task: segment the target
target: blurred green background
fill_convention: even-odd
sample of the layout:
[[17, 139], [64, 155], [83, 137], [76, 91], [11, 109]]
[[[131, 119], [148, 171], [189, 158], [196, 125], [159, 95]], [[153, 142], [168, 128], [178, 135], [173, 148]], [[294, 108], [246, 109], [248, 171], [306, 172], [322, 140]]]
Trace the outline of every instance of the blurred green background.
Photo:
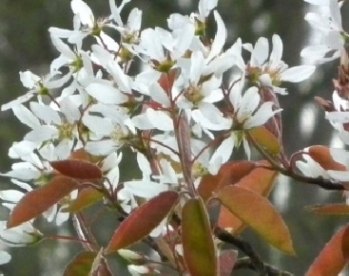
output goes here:
[[[51, 44], [48, 32], [50, 26], [72, 29], [72, 14], [69, 0], [0, 0], [0, 104], [5, 103], [26, 92], [19, 79], [19, 71], [29, 70], [41, 76], [48, 72], [49, 65], [53, 58], [57, 57], [57, 53]], [[284, 270], [290, 271], [296, 275], [303, 275], [309, 265], [334, 232], [348, 220], [346, 218], [330, 217], [321, 217], [305, 211], [304, 206], [332, 202], [344, 202], [340, 193], [323, 191], [316, 187], [280, 178], [271, 196], [276, 206], [280, 209], [293, 237], [297, 256], [292, 257], [282, 254], [268, 246], [252, 233], [247, 231], [244, 235], [246, 239], [250, 240], [264, 260]], [[240, 36], [244, 42], [254, 43], [260, 36], [270, 37], [275, 33], [279, 34], [284, 42], [284, 59], [290, 66], [299, 64], [300, 60], [299, 55], [300, 51], [309, 40], [310, 31], [307, 24], [303, 19], [308, 7], [303, 1], [285, 0], [219, 0], [218, 9], [228, 27], [228, 47]], [[282, 108], [284, 145], [288, 154], [314, 144], [341, 146], [328, 122], [324, 120], [324, 113], [313, 102], [314, 95], [330, 99], [332, 92], [332, 78], [336, 77], [337, 62], [333, 62], [319, 68], [312, 80], [298, 85], [289, 85], [289, 95], [280, 99]], [[10, 264], [0, 267], [0, 271], [6, 275], [48, 275], [52, 276], [61, 275], [70, 258], [82, 249], [79, 245], [66, 242], [46, 241], [33, 248], [22, 248], [11, 250], [13, 259]], [[135, 0], [128, 4], [123, 14], [127, 16], [131, 8], [138, 7], [143, 10], [143, 18], [142, 27], [165, 26], [167, 17], [170, 13], [177, 12], [188, 14], [196, 9], [198, 1], [184, 0], [173, 1], [165, 0]], [[10, 169], [11, 161], [7, 156], [7, 152], [13, 141], [21, 140], [27, 129], [20, 125], [10, 111], [0, 113], [0, 171], [4, 172]], [[96, 17], [109, 15], [108, 0], [86, 0], [94, 12]], [[107, 215], [104, 222], [110, 225], [109, 229], [97, 229], [101, 238], [105, 243], [113, 230], [112, 226], [114, 222]], [[58, 234], [69, 234], [72, 225], [67, 222]], [[1, 178], [0, 189], [7, 189], [11, 187], [9, 180]], [[48, 233], [58, 233], [54, 227], [45, 224]], [[236, 275], [257, 275], [250, 271], [241, 271]], [[128, 167], [125, 163], [121, 173], [130, 173]], [[116, 275], [128, 275], [120, 270]], [[348, 13], [347, 7], [342, 13]]]

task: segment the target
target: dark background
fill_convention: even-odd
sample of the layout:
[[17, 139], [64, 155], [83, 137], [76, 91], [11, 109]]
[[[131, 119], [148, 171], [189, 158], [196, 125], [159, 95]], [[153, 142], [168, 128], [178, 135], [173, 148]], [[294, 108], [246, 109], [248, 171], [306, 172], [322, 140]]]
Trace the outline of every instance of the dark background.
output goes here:
[[[57, 57], [57, 53], [51, 44], [48, 32], [50, 26], [72, 29], [72, 14], [69, 0], [0, 0], [0, 104], [5, 103], [26, 92], [19, 79], [19, 72], [29, 69], [36, 74], [43, 75], [48, 72], [49, 65], [53, 58]], [[304, 206], [332, 202], [344, 202], [340, 193], [323, 191], [318, 188], [280, 178], [276, 185], [271, 198], [282, 214], [290, 229], [293, 238], [297, 256], [291, 257], [272, 249], [252, 233], [247, 231], [243, 236], [251, 241], [263, 259], [284, 270], [288, 270], [296, 275], [303, 275], [315, 257], [336, 230], [347, 221], [345, 217], [321, 217], [305, 211]], [[300, 63], [299, 52], [307, 43], [310, 32], [307, 24], [303, 19], [308, 6], [303, 1], [285, 0], [219, 0], [218, 10], [225, 22], [229, 33], [227, 47], [239, 37], [245, 42], [253, 43], [261, 36], [271, 37], [275, 32], [282, 37], [284, 44], [284, 61], [292, 66]], [[312, 80], [298, 85], [289, 85], [289, 95], [280, 98], [282, 108], [284, 144], [288, 155], [307, 146], [318, 144], [325, 145], [339, 145], [328, 122], [324, 120], [324, 113], [313, 102], [314, 96], [321, 96], [330, 100], [332, 92], [332, 78], [336, 77], [337, 62], [332, 62], [319, 68]], [[79, 245], [63, 242], [45, 241], [37, 246], [10, 250], [13, 259], [10, 264], [4, 265], [0, 269], [6, 275], [62, 275], [63, 270], [69, 259], [82, 249]], [[142, 27], [154, 27], [158, 25], [165, 27], [167, 17], [170, 13], [177, 12], [188, 14], [196, 9], [198, 1], [135, 0], [128, 4], [123, 14], [127, 16], [131, 8], [138, 7], [143, 10], [143, 18]], [[10, 111], [0, 113], [0, 171], [4, 172], [10, 169], [11, 160], [7, 157], [7, 152], [13, 141], [19, 141], [28, 130], [18, 123]], [[108, 0], [86, 1], [92, 9], [96, 17], [110, 15]], [[45, 224], [45, 233], [68, 234], [72, 226], [67, 222], [58, 232], [55, 227]], [[106, 216], [104, 222], [110, 225], [109, 229], [97, 229], [102, 240], [106, 242], [111, 233], [113, 222]], [[12, 187], [7, 179], [0, 179], [0, 189], [7, 189]], [[256, 275], [249, 271], [243, 271], [237, 275]], [[119, 275], [126, 275], [118, 267]], [[125, 168], [130, 167], [125, 165], [122, 172], [128, 173]], [[348, 8], [342, 11], [347, 14]]]

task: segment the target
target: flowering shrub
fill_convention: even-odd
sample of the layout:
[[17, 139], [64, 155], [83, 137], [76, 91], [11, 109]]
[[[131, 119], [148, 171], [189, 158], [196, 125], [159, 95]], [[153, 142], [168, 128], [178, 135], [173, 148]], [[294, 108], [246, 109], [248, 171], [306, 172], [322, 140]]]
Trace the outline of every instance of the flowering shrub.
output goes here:
[[[67, 267], [64, 275], [113, 275], [109, 265], [115, 252], [128, 261], [128, 270], [133, 275], [148, 275], [170, 273], [174, 275], [228, 275], [241, 268], [253, 269], [261, 275], [289, 275], [264, 262], [254, 251], [251, 245], [238, 236], [248, 226], [269, 244], [287, 254], [295, 254], [290, 233], [280, 214], [267, 199], [278, 173], [327, 190], [347, 191], [349, 179], [349, 152], [316, 144], [288, 156], [283, 151], [281, 109], [278, 98], [288, 96], [282, 82], [300, 82], [309, 78], [318, 64], [339, 59], [339, 76], [334, 82], [333, 102], [315, 98], [325, 111], [325, 116], [337, 131], [344, 143], [349, 144], [349, 92], [348, 88], [349, 62], [346, 46], [348, 35], [342, 28], [340, 9], [342, 4], [334, 0], [305, 0], [311, 5], [320, 6], [319, 12], [306, 14], [305, 18], [322, 37], [323, 44], [307, 47], [300, 53], [311, 65], [288, 66], [282, 59], [283, 41], [276, 33], [271, 39], [260, 37], [254, 45], [237, 40], [233, 45], [226, 45], [227, 29], [216, 7], [218, 0], [199, 0], [197, 12], [190, 15], [172, 14], [168, 17], [167, 28], [141, 29], [142, 11], [137, 8], [132, 9], [125, 23], [121, 18], [122, 9], [131, 0], [123, 0], [119, 7], [113, 0], [109, 1], [111, 16], [98, 20], [83, 0], [71, 0], [71, 6], [74, 16], [73, 30], [49, 28], [51, 40], [60, 55], [51, 63], [48, 75], [41, 77], [29, 71], [20, 72], [20, 80], [28, 92], [1, 107], [2, 111], [11, 109], [16, 117], [30, 129], [22, 140], [13, 144], [9, 151], [10, 158], [17, 160], [10, 171], [1, 175], [10, 178], [15, 189], [0, 191], [0, 197], [10, 212], [8, 221], [0, 221], [0, 240], [8, 246], [25, 246], [37, 243], [48, 236], [32, 223], [41, 216], [58, 227], [69, 219], [74, 220], [76, 236], [63, 238], [81, 242], [84, 249]], [[307, 275], [337, 275], [347, 263], [349, 227], [345, 225], [328, 243], [308, 270]], [[89, 207], [96, 204], [115, 210], [115, 220], [120, 222], [105, 246], [95, 236], [84, 214]], [[137, 162], [142, 178], [121, 181], [119, 166], [127, 147]], [[328, 214], [349, 214], [349, 206], [343, 204], [312, 207], [313, 212]], [[229, 161], [235, 149], [242, 146], [247, 160]], [[144, 243], [155, 253], [147, 255], [134, 249], [134, 243]], [[207, 36], [210, 15], [214, 18], [216, 32], [213, 38]], [[10, 262], [11, 256], [2, 250], [0, 257], [2, 263]], [[224, 249], [225, 243], [233, 245], [235, 249]], [[139, 71], [131, 76], [131, 68]]]

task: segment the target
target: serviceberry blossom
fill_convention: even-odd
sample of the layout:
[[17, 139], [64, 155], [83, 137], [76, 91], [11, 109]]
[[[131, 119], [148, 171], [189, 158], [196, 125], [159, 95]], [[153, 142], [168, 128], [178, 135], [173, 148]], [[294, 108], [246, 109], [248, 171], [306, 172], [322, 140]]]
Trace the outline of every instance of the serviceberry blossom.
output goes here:
[[282, 82], [292, 82], [297, 83], [309, 78], [315, 70], [315, 66], [311, 65], [302, 65], [289, 68], [287, 64], [282, 60], [283, 48], [283, 43], [279, 35], [273, 35], [272, 40], [272, 50], [269, 57], [269, 43], [267, 39], [263, 37], [259, 38], [254, 47], [249, 44], [245, 45], [245, 48], [251, 52], [251, 59], [246, 68], [247, 76], [255, 83], [263, 86], [272, 87], [274, 91], [283, 95], [287, 93], [286, 89], [279, 87]]
[[14, 100], [1, 106], [1, 110], [4, 111], [12, 108], [24, 103], [28, 101], [36, 95], [37, 95], [39, 100], [42, 101], [43, 96], [52, 97], [49, 90], [61, 88], [70, 78], [70, 74], [65, 75], [57, 80], [56, 77], [60, 72], [55, 72], [51, 73], [46, 76], [41, 78], [29, 71], [24, 72], [20, 72], [20, 79], [24, 87], [30, 89], [25, 95], [21, 96]]
[[[308, 79], [315, 70], [315, 65], [302, 65], [290, 67], [282, 60], [284, 42], [276, 33], [272, 37], [272, 46], [266, 37], [259, 38], [254, 46], [237, 38], [231, 45], [227, 45], [228, 32], [222, 18], [217, 10], [218, 0], [199, 0], [197, 11], [189, 15], [169, 14], [166, 27], [142, 28], [142, 11], [134, 7], [124, 20], [124, 7], [131, 0], [123, 0], [119, 5], [113, 0], [109, 0], [110, 13], [98, 20], [88, 5], [83, 0], [70, 0], [73, 18], [73, 29], [49, 28], [51, 40], [59, 55], [49, 65], [49, 73], [43, 77], [38, 76], [28, 70], [20, 73], [20, 81], [29, 92], [2, 106], [1, 110], [11, 110], [21, 123], [30, 129], [21, 141], [13, 143], [8, 155], [15, 162], [9, 171], [0, 175], [9, 179], [12, 187], [0, 192], [1, 204], [10, 210], [10, 217], [23, 198], [49, 183], [58, 173], [74, 179], [71, 190], [39, 214], [58, 226], [72, 217], [76, 220], [74, 226], [79, 236], [83, 231], [78, 227], [84, 223], [78, 215], [69, 213], [69, 206], [78, 200], [86, 187], [98, 193], [97, 199], [99, 203], [115, 209], [121, 219], [126, 219], [149, 201], [156, 200], [163, 193], [179, 195], [173, 214], [181, 209], [189, 197], [195, 194], [205, 176], [219, 174], [223, 164], [229, 161], [235, 148], [242, 145], [247, 157], [251, 159], [251, 146], [268, 151], [268, 146], [257, 147], [251, 135], [252, 130], [266, 130], [277, 143], [282, 138], [269, 131], [272, 127], [282, 127], [274, 121], [281, 119], [277, 96], [287, 94], [281, 82], [298, 82]], [[323, 5], [328, 8], [324, 13], [307, 15], [306, 20], [312, 23], [323, 21], [319, 28], [326, 38], [323, 46], [315, 57], [320, 60], [330, 51], [342, 51], [344, 37], [338, 3], [334, 0], [308, 0], [313, 5]], [[43, 234], [32, 226], [36, 219], [32, 217], [15, 228], [6, 229], [6, 222], [0, 220], [0, 241], [9, 246], [20, 246], [35, 243]], [[304, 151], [303, 159], [296, 161], [296, 167], [304, 176], [341, 181], [349, 181], [348, 171], [325, 170]], [[332, 109], [327, 109], [326, 118], [342, 133], [346, 133], [349, 106], [341, 90], [335, 90]], [[170, 231], [177, 231], [165, 216], [147, 233], [152, 237], [158, 237], [165, 242]], [[129, 158], [134, 159], [135, 174], [127, 179], [119, 168]], [[73, 163], [83, 172], [85, 166], [97, 172], [89, 178], [82, 178], [69, 171]], [[135, 275], [156, 272], [150, 265], [129, 265], [129, 271]], [[283, 152], [263, 155], [277, 166], [288, 162]], [[348, 155], [333, 150], [333, 159], [349, 169]], [[211, 16], [216, 32], [212, 37], [207, 36]], [[0, 251], [4, 264], [11, 258], [6, 252]], [[63, 168], [55, 168], [53, 160], [60, 164]], [[249, 51], [248, 59], [242, 50]], [[65, 161], [71, 165], [65, 169]], [[308, 48], [303, 53], [314, 51]], [[329, 43], [331, 36], [333, 45]]]
[[337, 0], [315, 1], [311, 1], [305, 0], [319, 9], [317, 12], [310, 12], [306, 14], [305, 19], [307, 21], [320, 37], [320, 43], [314, 45], [308, 46], [301, 51], [301, 56], [314, 63], [322, 63], [330, 61], [340, 57], [341, 53], [344, 51], [344, 47], [349, 36], [343, 29], [340, 7], [343, 2], [338, 2]]
[[244, 87], [244, 77], [242, 74], [241, 80], [236, 83], [233, 87], [230, 97], [231, 102], [234, 108], [234, 113], [230, 115], [229, 122], [229, 132], [225, 135], [227, 136], [212, 156], [212, 160], [220, 158], [222, 163], [224, 163], [229, 159], [234, 148], [242, 144], [249, 160], [251, 153], [250, 148], [245, 136], [244, 131], [263, 125], [275, 114], [281, 111], [281, 109], [273, 109], [274, 102], [265, 102], [261, 104], [261, 98], [259, 94], [259, 90], [256, 86], [250, 87], [242, 96], [242, 90]]

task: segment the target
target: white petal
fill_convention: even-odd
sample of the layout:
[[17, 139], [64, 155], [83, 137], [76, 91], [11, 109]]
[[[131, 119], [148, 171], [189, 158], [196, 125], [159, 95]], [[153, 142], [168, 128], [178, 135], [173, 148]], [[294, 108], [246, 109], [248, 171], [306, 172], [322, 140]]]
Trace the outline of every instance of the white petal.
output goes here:
[[237, 114], [237, 118], [239, 122], [243, 122], [245, 119], [249, 118], [252, 114], [257, 108], [260, 102], [260, 96], [258, 92], [258, 88], [256, 87], [250, 87], [245, 93], [242, 98], [239, 104]]
[[161, 111], [157, 111], [150, 108], [149, 107], [146, 111], [146, 113], [147, 117], [153, 126], [157, 129], [164, 131], [172, 131], [173, 129], [173, 122], [172, 120], [165, 112]]
[[120, 104], [125, 102], [129, 99], [124, 95], [117, 89], [111, 86], [106, 84], [97, 83], [93, 83], [89, 85], [86, 88], [87, 93], [98, 100], [99, 102], [107, 104]]
[[74, 14], [78, 15], [80, 20], [83, 25], [87, 25], [91, 28], [93, 28], [94, 22], [94, 17], [92, 12], [90, 8], [86, 3], [81, 0], [72, 0], [71, 3], [71, 7]]
[[227, 31], [225, 27], [224, 23], [221, 17], [217, 11], [215, 9], [214, 14], [214, 16], [217, 23], [217, 32], [213, 42], [211, 46], [211, 49], [209, 54], [207, 58], [207, 61], [209, 61], [219, 54], [222, 50], [226, 40], [227, 36]]
[[202, 52], [197, 51], [193, 53], [192, 52], [191, 59], [190, 76], [190, 80], [192, 85], [197, 86], [198, 82], [199, 82], [202, 70], [204, 68], [205, 64], [205, 60]]
[[267, 39], [263, 37], [262, 37], [260, 38], [259, 38], [255, 45], [255, 46], [251, 55], [251, 66], [254, 67], [259, 67], [264, 64], [264, 63], [267, 59], [269, 54], [269, 44]]
[[115, 143], [111, 140], [100, 140], [102, 141], [97, 141], [87, 142], [86, 146], [85, 147], [86, 151], [94, 155], [106, 156], [107, 155], [114, 151], [116, 148]]
[[145, 198], [151, 198], [156, 196], [160, 193], [168, 190], [168, 186], [154, 182], [150, 181], [126, 181], [128, 182], [124, 182], [124, 186], [128, 191], [137, 196]]
[[329, 7], [332, 21], [335, 23], [336, 27], [340, 30], [342, 29], [342, 21], [340, 9], [339, 2], [336, 0], [330, 0], [329, 3]]
[[42, 142], [54, 139], [58, 137], [58, 131], [55, 127], [47, 125], [45, 125], [37, 127], [27, 134], [25, 135], [24, 139], [29, 141], [36, 142]]
[[1, 191], [0, 192], [0, 198], [5, 201], [16, 202], [17, 202], [25, 195], [21, 192], [16, 190], [3, 190]]
[[327, 172], [331, 178], [332, 178], [338, 181], [349, 181], [349, 172], [347, 171], [340, 171], [328, 170]]
[[46, 124], [50, 124], [52, 123], [58, 125], [61, 123], [61, 119], [58, 113], [54, 110], [48, 106], [46, 105], [35, 102], [30, 102], [30, 108], [35, 115], [41, 120], [45, 122]]
[[[228, 137], [221, 143], [214, 153], [211, 158], [212, 160], [216, 160], [217, 158], [221, 158], [221, 162], [224, 163], [228, 161], [232, 153], [234, 146], [234, 142], [233, 137]], [[233, 133], [232, 135], [234, 135]]]
[[170, 105], [170, 100], [167, 94], [164, 90], [159, 84], [157, 81], [150, 86], [150, 95], [154, 101], [158, 102], [159, 103], [164, 107], [169, 107]]
[[287, 69], [283, 72], [281, 74], [281, 79], [282, 81], [295, 82], [299, 82], [309, 78], [313, 73], [315, 71], [316, 67], [312, 65], [300, 65], [302, 66], [298, 66]]
[[0, 265], [6, 264], [6, 263], [10, 262], [11, 258], [11, 256], [8, 252], [4, 251], [0, 251]]
[[341, 112], [339, 111], [335, 111], [333, 112], [326, 112], [325, 118], [335, 123], [348, 123], [349, 121], [349, 112], [344, 112], [346, 111]]
[[33, 89], [41, 79], [36, 75], [29, 71], [24, 71], [26, 72], [19, 72], [20, 76], [20, 79], [24, 87], [28, 88], [29, 89]]
[[271, 64], [271, 67], [273, 67], [277, 66], [280, 62], [282, 57], [283, 51], [283, 44], [281, 39], [279, 35], [273, 35], [272, 40], [273, 47], [269, 60]]
[[32, 128], [36, 128], [41, 126], [40, 122], [39, 121], [33, 114], [30, 110], [22, 105], [19, 105], [15, 107], [14, 106], [13, 111], [15, 115], [21, 122], [22, 123]]

